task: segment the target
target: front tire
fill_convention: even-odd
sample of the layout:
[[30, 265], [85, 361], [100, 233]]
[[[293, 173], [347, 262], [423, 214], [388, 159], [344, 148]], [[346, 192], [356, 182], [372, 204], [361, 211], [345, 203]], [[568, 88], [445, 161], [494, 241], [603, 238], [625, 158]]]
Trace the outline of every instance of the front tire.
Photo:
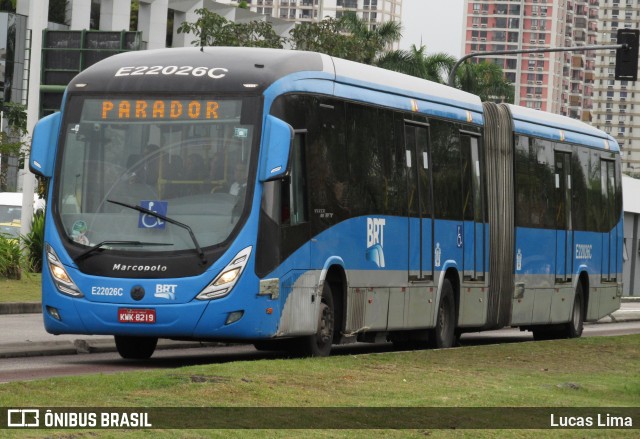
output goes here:
[[121, 357], [125, 359], [146, 360], [152, 356], [155, 350], [159, 338], [149, 337], [121, 336], [114, 336], [114, 337], [117, 350]]
[[319, 316], [318, 317], [318, 327], [315, 334], [305, 337], [300, 340], [300, 353], [305, 356], [318, 357], [324, 357], [330, 354], [332, 346], [334, 334], [334, 329], [335, 313], [332, 292], [329, 284], [325, 282], [321, 299]]
[[435, 328], [429, 330], [428, 339], [429, 347], [438, 349], [445, 348], [449, 348], [453, 346], [456, 340], [455, 331], [455, 304], [453, 288], [449, 280], [445, 279], [443, 284], [440, 301], [438, 306], [436, 324]]

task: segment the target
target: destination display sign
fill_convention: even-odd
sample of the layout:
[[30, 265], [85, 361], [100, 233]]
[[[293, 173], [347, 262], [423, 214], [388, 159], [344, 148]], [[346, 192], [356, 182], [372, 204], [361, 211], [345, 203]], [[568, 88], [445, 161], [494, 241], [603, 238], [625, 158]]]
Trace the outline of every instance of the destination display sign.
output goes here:
[[100, 101], [100, 119], [106, 121], [140, 121], [163, 120], [213, 120], [218, 119], [221, 108], [219, 101], [209, 100], [176, 100], [168, 99], [164, 100], [156, 99], [111, 99]]

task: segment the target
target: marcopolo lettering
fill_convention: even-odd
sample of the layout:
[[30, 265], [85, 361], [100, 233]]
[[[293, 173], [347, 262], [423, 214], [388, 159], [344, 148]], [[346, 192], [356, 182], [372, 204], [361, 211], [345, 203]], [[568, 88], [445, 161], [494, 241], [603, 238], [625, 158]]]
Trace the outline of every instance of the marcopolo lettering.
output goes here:
[[167, 271], [167, 266], [161, 265], [160, 264], [156, 265], [135, 265], [117, 264], [117, 263], [113, 265], [113, 271], [126, 271], [149, 272], [163, 272]]

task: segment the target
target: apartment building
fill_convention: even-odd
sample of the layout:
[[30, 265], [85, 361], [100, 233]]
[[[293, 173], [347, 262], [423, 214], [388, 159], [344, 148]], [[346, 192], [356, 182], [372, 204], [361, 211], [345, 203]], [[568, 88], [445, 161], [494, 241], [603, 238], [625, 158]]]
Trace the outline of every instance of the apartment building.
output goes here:
[[[401, 21], [402, 0], [247, 0], [248, 5], [251, 11], [281, 19], [298, 22], [311, 22], [320, 21], [326, 17], [340, 18], [344, 13], [356, 13], [358, 17], [370, 23], [372, 27], [388, 21]], [[238, 4], [238, 1], [228, 1], [232, 4]]]
[[[592, 45], [596, 43], [598, 27], [598, 0], [465, 0], [465, 22], [463, 39], [464, 53], [491, 51], [535, 49]], [[519, 105], [565, 115], [582, 120], [590, 120], [591, 115], [596, 53], [592, 51], [574, 52], [538, 53], [512, 55], [500, 55], [477, 58], [473, 62], [480, 62], [484, 59], [489, 59], [501, 66], [505, 72], [506, 78], [515, 85], [515, 102]]]
[[[617, 139], [623, 150], [623, 172], [640, 178], [640, 108], [635, 105], [636, 96], [640, 97], [640, 83], [615, 80], [616, 49], [600, 49], [586, 51], [493, 56], [484, 57], [492, 60], [502, 67], [508, 80], [515, 85], [515, 104], [565, 115], [587, 122], [607, 132]], [[464, 53], [487, 51], [603, 45], [617, 45], [616, 37], [618, 28], [638, 28], [640, 24], [640, 2], [636, 0], [465, 0]]]
[[[614, 80], [614, 74], [616, 57], [615, 50], [598, 51], [595, 63], [594, 105], [592, 121], [593, 125], [607, 132], [617, 139], [623, 151], [623, 172], [640, 178], [640, 107], [636, 105], [636, 98], [640, 96], [640, 84], [636, 82]], [[617, 29], [622, 28], [638, 28], [640, 24], [640, 3], [636, 0], [600, 0], [599, 19], [600, 31], [597, 44], [607, 45], [616, 44]]]

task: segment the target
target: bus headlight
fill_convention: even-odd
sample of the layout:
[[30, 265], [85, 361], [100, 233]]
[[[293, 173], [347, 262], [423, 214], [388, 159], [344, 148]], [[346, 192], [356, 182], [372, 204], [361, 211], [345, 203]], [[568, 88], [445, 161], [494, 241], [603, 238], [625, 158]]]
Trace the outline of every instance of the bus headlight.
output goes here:
[[252, 246], [249, 246], [239, 252], [232, 260], [209, 285], [200, 292], [195, 298], [199, 300], [210, 300], [226, 296], [233, 288], [237, 282], [245, 268], [252, 250]]
[[49, 244], [46, 244], [46, 253], [49, 270], [55, 285], [58, 290], [63, 294], [78, 298], [84, 296], [77, 286], [73, 281], [60, 261], [57, 255], [53, 249]]

